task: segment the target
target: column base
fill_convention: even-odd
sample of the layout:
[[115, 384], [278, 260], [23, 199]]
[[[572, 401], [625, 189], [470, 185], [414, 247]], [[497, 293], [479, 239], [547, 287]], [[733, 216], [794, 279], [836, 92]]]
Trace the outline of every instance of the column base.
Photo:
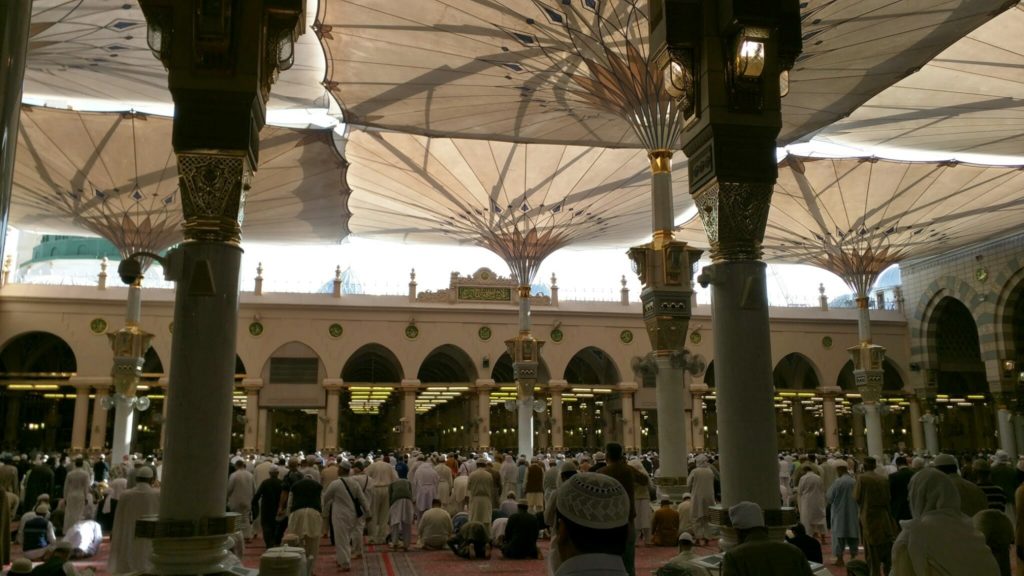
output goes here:
[[682, 496], [686, 491], [688, 486], [687, 481], [688, 477], [677, 477], [655, 476], [653, 481], [657, 489], [657, 497], [659, 501], [666, 498], [676, 504], [682, 501]]
[[229, 572], [232, 568], [240, 565], [240, 559], [230, 552], [233, 542], [230, 536], [239, 530], [239, 515], [235, 513], [228, 513], [223, 516], [203, 519], [198, 521], [180, 520], [161, 520], [156, 517], [143, 518], [136, 523], [136, 537], [153, 539], [153, 546], [151, 575], [205, 575]]
[[[773, 540], [782, 541], [785, 536], [785, 531], [798, 522], [798, 515], [794, 507], [785, 507], [780, 509], [764, 510], [765, 524], [770, 536]], [[711, 518], [710, 523], [712, 527], [718, 530], [720, 535], [719, 544], [721, 550], [726, 551], [738, 544], [738, 533], [731, 523], [728, 508], [721, 505], [711, 506]]]

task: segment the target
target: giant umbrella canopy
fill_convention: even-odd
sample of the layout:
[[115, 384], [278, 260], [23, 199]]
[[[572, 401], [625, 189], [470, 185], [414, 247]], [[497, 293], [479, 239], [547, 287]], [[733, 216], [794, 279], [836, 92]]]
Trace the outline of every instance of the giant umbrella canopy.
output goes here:
[[[125, 257], [139, 251], [159, 252], [182, 240], [182, 220], [176, 159], [171, 143], [172, 118], [129, 112], [80, 112], [25, 106], [22, 111], [11, 211], [12, 224], [22, 229], [48, 233], [97, 235], [109, 240]], [[243, 236], [249, 241], [307, 243], [337, 243], [348, 234], [348, 190], [345, 178], [346, 163], [335, 148], [331, 129], [296, 129], [267, 126], [261, 133], [261, 151], [258, 174], [246, 196]]]

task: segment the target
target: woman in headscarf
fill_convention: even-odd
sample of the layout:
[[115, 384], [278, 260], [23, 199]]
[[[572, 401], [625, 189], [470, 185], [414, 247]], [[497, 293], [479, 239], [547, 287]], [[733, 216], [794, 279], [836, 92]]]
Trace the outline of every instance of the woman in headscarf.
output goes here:
[[929, 467], [917, 472], [911, 480], [909, 487], [909, 497], [912, 519], [901, 521], [902, 529], [893, 546], [893, 576], [999, 576], [999, 568], [985, 541], [984, 536], [974, 528], [972, 520], [960, 511], [959, 495], [953, 483], [943, 472]]

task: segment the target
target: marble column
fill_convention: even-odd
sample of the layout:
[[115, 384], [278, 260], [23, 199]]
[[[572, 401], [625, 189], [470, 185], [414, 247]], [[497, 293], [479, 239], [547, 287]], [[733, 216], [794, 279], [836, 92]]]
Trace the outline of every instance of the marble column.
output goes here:
[[79, 454], [85, 451], [89, 426], [88, 420], [89, 416], [89, 399], [92, 383], [92, 378], [76, 376], [71, 378], [69, 382], [76, 390], [75, 402], [72, 427], [71, 448], [72, 454]]
[[3, 258], [12, 191], [15, 158], [18, 138], [25, 66], [29, 43], [32, 2], [24, 0], [5, 2], [0, 8], [3, 12], [0, 33], [0, 258]]
[[633, 420], [634, 424], [633, 433], [633, 445], [636, 446], [638, 451], [643, 451], [643, 433], [642, 435], [643, 425], [642, 412], [634, 408], [633, 413]]
[[828, 450], [835, 451], [840, 448], [838, 429], [836, 399], [840, 392], [839, 387], [824, 387], [818, 392], [821, 394], [823, 407], [823, 426], [825, 437], [825, 445]]
[[793, 430], [792, 430], [794, 446], [795, 450], [803, 451], [805, 448], [805, 437], [806, 433], [804, 423], [804, 411], [803, 406], [799, 397], [794, 397], [792, 401], [792, 420]]
[[478, 450], [485, 451], [491, 449], [490, 410], [490, 393], [496, 386], [494, 380], [490, 379], [478, 379], [475, 384], [477, 392], [477, 399], [475, 420], [477, 425], [476, 429], [477, 431], [476, 442]]
[[271, 437], [269, 433], [269, 410], [260, 408], [258, 412], [257, 445], [260, 452], [265, 453], [270, 452], [270, 439]]
[[315, 445], [318, 451], [322, 452], [324, 451], [326, 432], [326, 411], [323, 409], [318, 409], [316, 415], [316, 438]]
[[[104, 452], [106, 445], [106, 439], [109, 409], [103, 405], [105, 404], [104, 398], [109, 397], [111, 386], [109, 377], [104, 384], [95, 384], [95, 396], [93, 406], [93, 415], [91, 421], [91, 429], [89, 446], [90, 452], [97, 453]], [[118, 463], [111, 461], [112, 465]]]
[[548, 387], [550, 396], [551, 422], [551, 436], [552, 450], [555, 452], [564, 452], [565, 448], [564, 437], [564, 417], [562, 395], [569, 385], [566, 380], [558, 379], [556, 380], [549, 380]]
[[322, 381], [327, 394], [326, 403], [326, 421], [323, 451], [329, 454], [338, 452], [339, 448], [340, 412], [340, 393], [344, 387], [342, 378], [329, 378]]
[[691, 451], [695, 453], [704, 451], [705, 447], [705, 435], [704, 428], [705, 424], [704, 411], [704, 397], [710, 390], [708, 386], [702, 381], [699, 383], [693, 383], [690, 387], [690, 392], [692, 396], [691, 444], [692, 448]]
[[639, 387], [636, 382], [621, 382], [618, 387], [620, 393], [621, 403], [622, 422], [621, 439], [622, 444], [627, 453], [636, 452], [639, 448], [635, 441], [635, 433], [636, 423], [634, 419], [634, 396]]
[[167, 405], [168, 407], [167, 396], [169, 377], [161, 377], [158, 382], [164, 397], [161, 403], [161, 418], [159, 446], [161, 452], [164, 450], [166, 437]]
[[915, 454], [923, 453], [926, 448], [924, 430], [922, 424], [922, 414], [920, 402], [914, 395], [909, 398], [910, 425], [912, 440], [912, 449]]
[[864, 412], [856, 409], [852, 410], [853, 434], [853, 439], [854, 451], [858, 454], [863, 455], [866, 453], [865, 432], [865, 421]]
[[416, 396], [420, 386], [420, 381], [417, 379], [403, 379], [400, 384], [400, 388], [402, 392], [402, 417], [400, 421], [401, 427], [401, 442], [403, 451], [408, 452], [416, 447], [416, 411], [415, 404]]
[[258, 423], [259, 399], [260, 391], [263, 386], [263, 378], [243, 378], [241, 385], [246, 394], [245, 423], [244, 429], [243, 450], [246, 454], [255, 454], [258, 450]]

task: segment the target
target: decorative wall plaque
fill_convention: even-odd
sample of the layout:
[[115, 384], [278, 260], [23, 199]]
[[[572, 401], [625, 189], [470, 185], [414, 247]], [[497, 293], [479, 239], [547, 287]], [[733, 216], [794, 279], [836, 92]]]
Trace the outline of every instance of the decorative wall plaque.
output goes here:
[[94, 318], [90, 323], [90, 329], [93, 333], [100, 334], [104, 333], [108, 327], [108, 323], [102, 318]]
[[620, 339], [623, 343], [628, 344], [632, 342], [634, 337], [633, 333], [629, 330], [623, 330], [620, 334]]
[[486, 341], [490, 339], [492, 335], [491, 329], [487, 326], [483, 326], [478, 329], [478, 337], [482, 340]]
[[257, 321], [253, 321], [255, 322], [250, 323], [248, 328], [250, 335], [255, 336], [260, 336], [264, 331], [264, 327], [262, 323]]
[[342, 336], [343, 332], [343, 328], [341, 324], [337, 323], [334, 323], [329, 326], [328, 331], [331, 337], [336, 338]]

